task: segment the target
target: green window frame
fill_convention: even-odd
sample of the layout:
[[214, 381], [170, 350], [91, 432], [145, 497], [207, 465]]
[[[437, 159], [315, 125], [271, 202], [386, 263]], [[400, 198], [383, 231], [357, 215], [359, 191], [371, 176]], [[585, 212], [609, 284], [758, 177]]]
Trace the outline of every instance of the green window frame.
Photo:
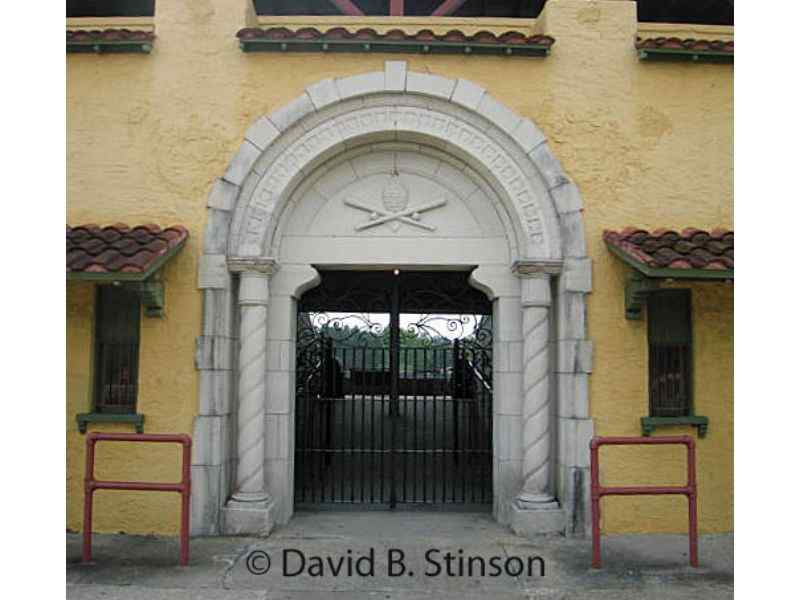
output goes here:
[[135, 414], [138, 395], [139, 352], [141, 307], [139, 295], [124, 286], [105, 285], [97, 287], [94, 346], [94, 389], [93, 398], [94, 414]]
[[648, 326], [649, 400], [649, 417], [685, 417], [693, 415], [693, 360], [691, 294], [689, 290], [683, 289], [659, 290], [649, 295], [647, 304]]
[[648, 363], [648, 390], [649, 416], [641, 417], [642, 435], [649, 436], [657, 427], [680, 426], [692, 426], [697, 428], [698, 436], [703, 439], [708, 432], [709, 421], [707, 417], [695, 415], [693, 378], [694, 368], [691, 294], [689, 289], [663, 289], [647, 293]]

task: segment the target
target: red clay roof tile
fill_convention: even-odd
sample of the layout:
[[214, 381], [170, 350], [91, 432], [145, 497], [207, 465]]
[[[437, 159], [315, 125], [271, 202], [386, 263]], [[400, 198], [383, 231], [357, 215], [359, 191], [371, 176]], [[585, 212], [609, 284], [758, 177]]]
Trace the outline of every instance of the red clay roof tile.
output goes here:
[[178, 225], [164, 229], [154, 224], [148, 224], [131, 227], [125, 224], [119, 223], [101, 228], [94, 223], [75, 227], [66, 226], [66, 272], [112, 273], [116, 272], [129, 273], [142, 273], [148, 270], [158, 258], [187, 239], [189, 234], [185, 227]]
[[121, 28], [111, 28], [103, 30], [90, 30], [74, 29], [66, 31], [66, 42], [99, 42], [122, 41], [151, 41], [155, 39], [155, 34], [149, 31], [131, 30]]
[[265, 39], [277, 41], [286, 40], [311, 40], [315, 41], [336, 40], [380, 41], [441, 42], [469, 44], [528, 45], [551, 47], [556, 40], [551, 36], [539, 34], [529, 36], [519, 31], [508, 31], [498, 35], [484, 30], [472, 35], [466, 35], [462, 30], [451, 30], [444, 34], [438, 35], [427, 29], [411, 34], [396, 28], [382, 34], [371, 28], [362, 28], [355, 31], [350, 31], [342, 27], [337, 27], [322, 31], [313, 27], [305, 27], [294, 30], [283, 27], [260, 28], [250, 27], [239, 30], [236, 35], [241, 40]]
[[633, 260], [651, 268], [730, 270], [734, 269], [733, 231], [718, 228], [713, 230], [710, 234], [703, 230], [695, 228], [685, 228], [679, 234], [673, 230], [658, 228], [651, 232], [635, 227], [627, 227], [619, 231], [605, 230], [603, 236], [604, 242], [619, 249]]
[[646, 38], [637, 37], [635, 44], [636, 49], [643, 50], [656, 50], [660, 49], [683, 50], [700, 54], [706, 52], [734, 54], [734, 41], [714, 40], [697, 40], [690, 38], [683, 39], [675, 37], [668, 37]]

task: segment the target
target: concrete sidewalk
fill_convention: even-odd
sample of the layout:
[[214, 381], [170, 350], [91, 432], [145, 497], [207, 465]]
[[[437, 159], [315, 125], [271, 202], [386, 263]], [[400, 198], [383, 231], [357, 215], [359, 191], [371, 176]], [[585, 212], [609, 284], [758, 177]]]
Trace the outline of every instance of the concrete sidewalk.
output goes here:
[[[287, 526], [276, 529], [269, 538], [194, 538], [191, 543], [191, 559], [188, 568], [178, 567], [178, 542], [176, 538], [118, 535], [94, 535], [94, 565], [81, 565], [81, 535], [67, 534], [67, 598], [82, 599], [254, 600], [335, 598], [360, 600], [373, 599], [475, 600], [479, 598], [549, 600], [596, 598], [601, 599], [711, 599], [733, 598], [733, 535], [701, 536], [699, 569], [688, 568], [688, 543], [686, 535], [607, 536], [603, 540], [603, 570], [590, 570], [591, 541], [549, 537], [532, 542], [517, 536], [484, 514], [394, 512], [318, 512], [297, 514]], [[329, 564], [323, 576], [315, 576], [316, 556], [342, 562], [343, 573], [333, 576]], [[393, 577], [389, 575], [390, 558], [395, 574], [401, 570], [400, 555], [405, 572]], [[301, 567], [301, 553], [307, 566], [302, 574], [289, 576]], [[271, 569], [265, 574], [252, 574], [264, 570], [268, 555]], [[354, 575], [347, 576], [348, 558]], [[448, 577], [447, 551], [451, 552]], [[368, 576], [358, 576], [356, 566]]]

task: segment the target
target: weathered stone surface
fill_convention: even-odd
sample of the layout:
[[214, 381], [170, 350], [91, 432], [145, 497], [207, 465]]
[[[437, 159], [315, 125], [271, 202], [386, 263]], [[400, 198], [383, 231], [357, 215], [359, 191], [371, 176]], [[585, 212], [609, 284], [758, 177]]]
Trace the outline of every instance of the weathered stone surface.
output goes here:
[[555, 379], [558, 391], [558, 415], [562, 417], [573, 418], [589, 418], [588, 403], [586, 400], [588, 397], [588, 375], [585, 373], [555, 373]]
[[488, 93], [485, 93], [482, 97], [477, 109], [477, 112], [482, 116], [488, 119], [508, 135], [512, 135], [517, 126], [521, 120], [519, 116], [497, 100]]
[[196, 344], [195, 365], [197, 369], [203, 369], [226, 370], [231, 368], [232, 353], [232, 339], [228, 337], [219, 335], [206, 335], [200, 336], [196, 339]]
[[191, 466], [192, 487], [190, 525], [190, 532], [192, 536], [219, 535], [219, 515], [221, 502], [220, 497], [221, 475], [221, 466], [200, 464]]
[[250, 170], [260, 154], [260, 149], [250, 142], [245, 139], [240, 146], [236, 154], [232, 159], [223, 178], [234, 185], [241, 185], [250, 171]]
[[590, 452], [589, 445], [593, 432], [593, 419], [564, 418], [558, 417], [559, 439], [559, 463], [569, 467], [590, 467]]
[[384, 71], [376, 71], [337, 79], [335, 81], [340, 97], [344, 99], [362, 96], [370, 94], [384, 91], [386, 86]]
[[319, 110], [340, 100], [339, 93], [333, 79], [324, 79], [306, 88], [306, 92], [310, 98], [316, 110]]
[[526, 154], [545, 141], [545, 136], [537, 126], [527, 119], [522, 119], [513, 131], [512, 136]]
[[451, 99], [454, 103], [458, 104], [470, 109], [477, 109], [483, 96], [487, 92], [484, 88], [468, 80], [458, 79], [452, 94]]
[[397, 92], [405, 90], [406, 82], [407, 65], [406, 61], [385, 61], [385, 89], [388, 91], [395, 91]]
[[550, 192], [555, 204], [556, 209], [560, 215], [577, 211], [583, 209], [583, 202], [577, 186], [573, 183], [566, 183], [563, 185], [553, 188]]
[[255, 146], [261, 150], [265, 149], [277, 138], [280, 133], [279, 129], [275, 125], [268, 117], [264, 116], [256, 120], [248, 129], [245, 134], [245, 139], [249, 141]]
[[304, 93], [289, 103], [270, 114], [269, 119], [280, 131], [285, 131], [296, 122], [308, 114], [314, 111], [314, 106], [308, 94]]
[[226, 418], [222, 416], [197, 416], [195, 420], [192, 450], [192, 465], [219, 466], [227, 459], [224, 449], [228, 447], [228, 436]]
[[562, 247], [562, 251], [565, 258], [581, 258], [587, 256], [587, 251], [585, 231], [581, 212], [578, 211], [561, 214], [559, 216], [559, 220], [561, 235]]
[[235, 206], [235, 202], [240, 189], [237, 185], [231, 183], [222, 178], [217, 178], [214, 183], [208, 197], [207, 202], [207, 207], [227, 211], [232, 211]]
[[529, 155], [547, 184], [548, 189], [552, 190], [557, 187], [570, 183], [569, 179], [563, 170], [560, 163], [554, 155], [546, 142], [543, 142], [530, 151]]
[[565, 288], [567, 291], [589, 293], [592, 288], [592, 279], [591, 275], [592, 263], [591, 259], [587, 258], [567, 258], [564, 263], [564, 274]]
[[453, 91], [455, 84], [454, 80], [435, 75], [428, 74], [409, 71], [407, 74], [406, 91], [410, 93], [417, 93], [445, 98], [449, 99]]
[[230, 370], [214, 370], [202, 369], [199, 374], [199, 403], [198, 414], [202, 416], [219, 415], [225, 415], [231, 413], [232, 377], [233, 372]]
[[566, 527], [566, 515], [564, 510], [560, 508], [532, 509], [522, 509], [515, 502], [511, 507], [511, 528], [516, 534], [535, 541], [538, 536], [550, 534], [562, 534]]
[[205, 253], [212, 254], [220, 254], [226, 252], [229, 235], [229, 231], [232, 214], [228, 211], [209, 208], [206, 229], [203, 241], [203, 249]]
[[246, 535], [265, 537], [270, 534], [275, 524], [273, 515], [274, 505], [273, 501], [263, 502], [238, 502], [232, 499], [222, 510], [222, 534], [235, 536]]
[[198, 289], [228, 289], [230, 282], [230, 277], [227, 269], [226, 258], [224, 254], [204, 254], [199, 258]]

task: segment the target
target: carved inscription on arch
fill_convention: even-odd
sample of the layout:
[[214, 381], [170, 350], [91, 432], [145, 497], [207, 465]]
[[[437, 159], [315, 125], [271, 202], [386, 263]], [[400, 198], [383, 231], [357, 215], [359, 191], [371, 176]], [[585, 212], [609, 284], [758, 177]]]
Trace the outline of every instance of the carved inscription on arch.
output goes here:
[[541, 213], [534, 193], [525, 176], [511, 156], [500, 146], [479, 129], [457, 117], [426, 108], [399, 106], [386, 106], [361, 109], [336, 117], [313, 128], [288, 147], [265, 171], [250, 200], [239, 245], [240, 255], [256, 255], [260, 253], [265, 237], [273, 229], [276, 212], [294, 179], [301, 175], [308, 175], [302, 170], [318, 156], [339, 144], [373, 133], [391, 131], [417, 133], [443, 140], [472, 156], [497, 179], [512, 202], [530, 243], [533, 247], [541, 247], [545, 244]]

